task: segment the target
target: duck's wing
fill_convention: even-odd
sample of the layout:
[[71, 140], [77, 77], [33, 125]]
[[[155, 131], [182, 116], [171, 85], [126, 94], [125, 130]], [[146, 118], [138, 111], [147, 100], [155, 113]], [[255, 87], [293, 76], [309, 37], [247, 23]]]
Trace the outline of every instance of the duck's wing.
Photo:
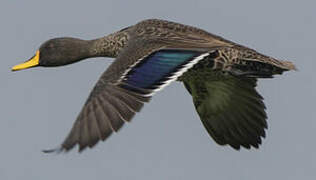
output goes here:
[[158, 43], [139, 41], [135, 40], [134, 42], [129, 42], [124, 50], [103, 74], [96, 84], [72, 128], [69, 134], [64, 141], [60, 148], [44, 152], [68, 151], [78, 144], [80, 152], [87, 147], [92, 147], [100, 140], [104, 140], [111, 135], [113, 131], [115, 132], [119, 130], [125, 122], [129, 122], [133, 117], [135, 113], [140, 111], [144, 103], [149, 101], [153, 94], [175, 80], [200, 60], [209, 55], [209, 51], [198, 49], [184, 49], [178, 48], [174, 49]]
[[229, 145], [235, 149], [240, 149], [240, 145], [248, 149], [252, 146], [256, 148], [261, 144], [261, 137], [265, 137], [265, 129], [267, 127], [265, 107], [262, 96], [255, 90], [257, 80], [254, 78], [247, 78], [237, 77], [219, 72], [214, 77], [214, 79], [201, 78], [197, 79], [190, 78], [190, 80], [183, 80], [186, 88], [192, 96], [194, 104], [202, 122], [211, 137], [220, 145]]

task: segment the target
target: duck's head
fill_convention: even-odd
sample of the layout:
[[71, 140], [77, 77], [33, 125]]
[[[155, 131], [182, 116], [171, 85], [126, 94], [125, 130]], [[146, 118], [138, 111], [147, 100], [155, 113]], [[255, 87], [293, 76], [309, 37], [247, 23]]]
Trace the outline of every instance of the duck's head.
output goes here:
[[81, 60], [86, 58], [91, 57], [90, 50], [91, 46], [89, 41], [82, 40], [74, 38], [55, 38], [44, 42], [36, 52], [34, 56], [27, 61], [16, 66], [12, 67], [12, 71], [15, 71], [29, 68], [39, 66], [49, 67], [60, 66], [70, 64]]

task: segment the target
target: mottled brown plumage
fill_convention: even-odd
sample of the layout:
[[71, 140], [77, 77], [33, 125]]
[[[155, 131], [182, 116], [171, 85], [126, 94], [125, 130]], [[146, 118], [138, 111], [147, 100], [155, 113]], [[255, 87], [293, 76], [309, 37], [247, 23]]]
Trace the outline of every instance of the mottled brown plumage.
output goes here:
[[46, 53], [39, 57], [39, 65], [46, 66], [55, 66], [68, 64], [90, 57], [112, 57], [116, 59], [102, 75], [90, 94], [71, 131], [60, 148], [46, 151], [44, 152], [63, 151], [68, 151], [78, 144], [80, 152], [87, 147], [92, 147], [100, 140], [104, 140], [122, 127], [125, 122], [129, 122], [134, 116], [143, 107], [144, 103], [149, 102], [153, 94], [175, 80], [181, 81], [192, 96], [195, 107], [203, 124], [210, 135], [218, 144], [223, 145], [227, 144], [238, 150], [242, 146], [248, 149], [252, 146], [257, 148], [261, 142], [261, 137], [265, 137], [265, 130], [267, 126], [265, 108], [262, 98], [255, 89], [257, 82], [257, 78], [270, 78], [285, 71], [296, 69], [291, 62], [278, 60], [261, 54], [253, 50], [197, 28], [163, 20], [151, 19], [143, 21], [102, 38], [88, 41], [65, 38], [53, 39], [43, 44], [38, 52]]

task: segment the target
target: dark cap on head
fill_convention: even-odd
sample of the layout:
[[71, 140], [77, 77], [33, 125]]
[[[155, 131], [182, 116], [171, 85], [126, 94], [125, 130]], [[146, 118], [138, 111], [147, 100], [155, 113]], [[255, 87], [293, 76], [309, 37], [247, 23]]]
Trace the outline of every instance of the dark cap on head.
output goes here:
[[20, 70], [37, 66], [45, 66], [49, 67], [67, 65], [81, 60], [86, 58], [91, 57], [90, 52], [91, 45], [91, 41], [87, 41], [79, 39], [73, 38], [63, 37], [65, 38], [57, 38], [49, 40], [45, 42], [41, 45], [39, 49], [34, 56], [27, 61], [18, 65], [14, 66], [12, 69], [13, 71]]

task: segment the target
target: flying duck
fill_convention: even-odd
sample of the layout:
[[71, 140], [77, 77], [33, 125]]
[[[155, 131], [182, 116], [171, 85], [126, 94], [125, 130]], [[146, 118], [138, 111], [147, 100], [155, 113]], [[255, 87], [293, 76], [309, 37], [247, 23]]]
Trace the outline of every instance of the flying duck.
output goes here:
[[205, 31], [201, 29], [169, 21], [154, 19], [145, 20], [99, 39], [88, 40], [66, 37], [50, 39], [42, 44], [31, 59], [13, 67], [13, 71], [20, 70], [37, 66], [50, 67], [61, 66], [77, 62], [92, 57], [110, 57], [116, 59], [101, 76], [87, 99], [70, 132], [59, 148], [43, 151], [52, 152], [68, 151], [78, 144], [80, 152], [88, 147], [93, 148], [100, 140], [105, 141], [113, 132], [117, 132], [125, 122], [130, 122], [136, 113], [140, 111], [145, 103], [149, 102], [154, 94], [174, 81], [180, 81], [191, 95], [196, 110], [205, 128], [214, 141], [220, 145], [228, 145], [237, 150], [243, 147], [248, 149], [252, 147], [258, 148], [261, 143], [261, 138], [265, 138], [265, 130], [267, 126], [265, 107], [262, 96], [256, 90], [257, 78], [270, 78], [285, 71], [295, 70], [295, 66], [290, 61], [282, 61], [262, 54], [254, 50]]

